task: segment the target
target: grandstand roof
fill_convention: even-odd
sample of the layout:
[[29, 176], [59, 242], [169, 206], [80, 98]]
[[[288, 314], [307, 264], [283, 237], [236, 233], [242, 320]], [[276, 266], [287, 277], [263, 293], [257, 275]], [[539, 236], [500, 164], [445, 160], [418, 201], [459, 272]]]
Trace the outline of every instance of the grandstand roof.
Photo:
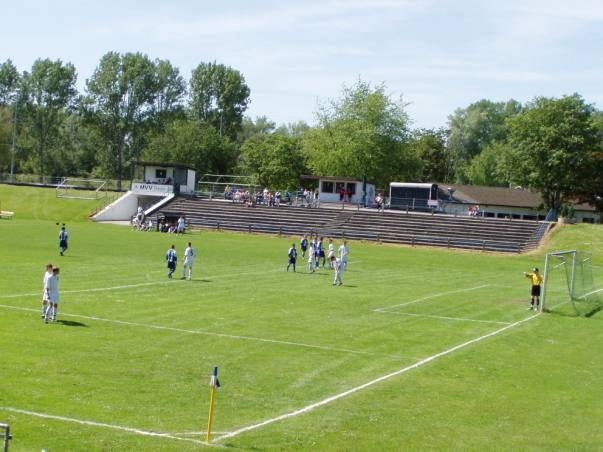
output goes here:
[[[453, 188], [453, 199], [458, 202], [484, 205], [529, 208], [538, 209], [543, 203], [542, 195], [520, 187], [513, 188], [470, 185], [454, 184], [439, 184], [441, 196], [444, 199], [448, 197], [447, 187]], [[596, 209], [585, 202], [573, 205], [576, 210], [591, 211]]]

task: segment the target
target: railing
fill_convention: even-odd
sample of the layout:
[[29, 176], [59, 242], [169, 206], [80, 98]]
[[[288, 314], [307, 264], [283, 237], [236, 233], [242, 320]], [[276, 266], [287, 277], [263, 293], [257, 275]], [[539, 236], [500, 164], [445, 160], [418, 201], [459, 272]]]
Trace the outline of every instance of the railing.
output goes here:
[[532, 246], [533, 247], [538, 245], [542, 239], [545, 234], [551, 226], [552, 222], [556, 220], [556, 212], [554, 209], [550, 209], [547, 214], [544, 221], [540, 223], [540, 225], [536, 232], [533, 235], [528, 242], [528, 247]]
[[[83, 181], [86, 179], [79, 177], [70, 177], [72, 176], [61, 177], [41, 176], [29, 174], [15, 174], [11, 175], [6, 173], [0, 173], [0, 183], [20, 185], [36, 185], [56, 187], [60, 185], [65, 179], [79, 180]], [[104, 180], [105, 184], [102, 190], [108, 190], [117, 191], [118, 184], [118, 180]], [[72, 184], [78, 188], [89, 188], [91, 187], [83, 182], [80, 184]], [[129, 181], [122, 180], [122, 187], [129, 186]]]

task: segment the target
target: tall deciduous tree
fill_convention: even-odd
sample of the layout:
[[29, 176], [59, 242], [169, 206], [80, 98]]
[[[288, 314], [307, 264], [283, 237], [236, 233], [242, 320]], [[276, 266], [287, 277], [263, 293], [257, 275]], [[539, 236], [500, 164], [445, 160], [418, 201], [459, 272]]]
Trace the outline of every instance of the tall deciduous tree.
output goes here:
[[83, 104], [87, 119], [96, 126], [107, 145], [101, 158], [106, 174], [117, 179], [119, 188], [129, 164], [136, 162], [145, 142], [145, 134], [149, 125], [159, 112], [165, 112], [178, 105], [179, 99], [183, 91], [182, 81], [178, 76], [177, 70], [173, 69], [169, 63], [160, 61], [155, 64], [147, 56], [140, 53], [127, 53], [123, 55], [111, 52], [103, 56], [92, 76], [87, 82], [87, 95], [84, 100]]
[[219, 136], [219, 132], [210, 125], [201, 125], [197, 122], [184, 119], [179, 119], [166, 125], [164, 133], [156, 135], [152, 138], [143, 153], [143, 157], [147, 160], [179, 163], [195, 169], [200, 175], [205, 173], [224, 174], [229, 172], [233, 165], [237, 154], [237, 148], [234, 143], [227, 139]]
[[408, 132], [408, 116], [404, 110], [405, 106], [402, 100], [394, 101], [386, 94], [384, 85], [374, 88], [369, 84], [359, 80], [353, 88], [344, 88], [342, 99], [331, 102], [328, 106], [320, 108], [318, 114], [319, 126], [304, 134], [303, 148], [307, 156], [308, 167], [316, 174], [346, 177], [363, 178], [383, 186], [395, 179], [404, 179], [411, 180], [417, 178], [420, 170], [420, 160], [407, 148]]
[[0, 107], [11, 105], [15, 102], [16, 92], [20, 82], [20, 75], [11, 60], [9, 59], [0, 65]]
[[413, 132], [409, 144], [411, 150], [421, 161], [421, 171], [420, 180], [426, 182], [449, 182], [449, 178], [451, 174], [451, 166], [452, 162], [446, 145], [447, 137], [447, 131], [443, 129], [429, 130], [422, 129]]
[[183, 102], [186, 91], [186, 82], [177, 69], [168, 60], [155, 60], [156, 94], [153, 106], [153, 125], [159, 132], [162, 131], [167, 123], [172, 120], [184, 117], [184, 106]]
[[470, 184], [491, 186], [510, 186], [519, 184], [519, 174], [517, 160], [520, 159], [516, 150], [506, 142], [494, 142], [485, 147], [480, 154], [474, 157], [465, 171], [466, 176]]
[[454, 114], [449, 116], [449, 123], [450, 135], [448, 141], [448, 147], [453, 160], [455, 179], [460, 182], [468, 182], [466, 170], [473, 158], [477, 156], [489, 145], [496, 142], [506, 142], [509, 133], [506, 119], [518, 114], [521, 110], [521, 105], [513, 99], [507, 102], [493, 102], [489, 100], [483, 99], [464, 108], [455, 110]]
[[243, 172], [254, 176], [259, 185], [274, 189], [292, 189], [298, 186], [301, 174], [304, 170], [304, 158], [299, 145], [299, 139], [281, 132], [276, 132], [272, 134], [257, 134], [244, 142], [241, 148], [241, 166]]
[[75, 68], [71, 63], [63, 64], [60, 60], [54, 61], [46, 59], [34, 62], [31, 73], [25, 73], [22, 80], [23, 116], [28, 126], [29, 135], [33, 139], [38, 173], [43, 178], [46, 174], [47, 153], [57, 144], [61, 123], [65, 120], [67, 112], [74, 107], [77, 93], [75, 85], [77, 77]]
[[215, 63], [201, 63], [193, 70], [190, 82], [190, 108], [192, 117], [201, 123], [210, 125], [216, 128], [222, 136], [226, 136], [234, 141], [241, 130], [244, 113], [250, 101], [250, 89], [246, 84], [243, 75], [238, 71], [229, 67]]
[[522, 183], [539, 191], [548, 207], [558, 210], [564, 203], [570, 201], [586, 190], [592, 182], [587, 181], [597, 156], [600, 156], [601, 142], [594, 119], [594, 107], [588, 104], [577, 93], [560, 99], [540, 97], [533, 100], [521, 114], [509, 120], [511, 131], [511, 142], [518, 152], [519, 158], [517, 162]]

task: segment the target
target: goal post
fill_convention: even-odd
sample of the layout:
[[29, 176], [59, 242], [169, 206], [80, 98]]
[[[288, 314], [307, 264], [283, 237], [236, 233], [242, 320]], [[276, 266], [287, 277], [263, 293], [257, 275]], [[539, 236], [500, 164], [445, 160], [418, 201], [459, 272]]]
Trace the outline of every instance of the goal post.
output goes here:
[[592, 253], [578, 250], [569, 250], [546, 253], [545, 262], [542, 303], [542, 309], [547, 311], [560, 313], [568, 315], [589, 316], [603, 308], [603, 287], [598, 286], [593, 276]]
[[107, 196], [106, 187], [107, 181], [105, 180], [81, 178], [63, 178], [56, 188], [56, 198], [79, 199], [85, 199], [90, 200], [99, 199]]

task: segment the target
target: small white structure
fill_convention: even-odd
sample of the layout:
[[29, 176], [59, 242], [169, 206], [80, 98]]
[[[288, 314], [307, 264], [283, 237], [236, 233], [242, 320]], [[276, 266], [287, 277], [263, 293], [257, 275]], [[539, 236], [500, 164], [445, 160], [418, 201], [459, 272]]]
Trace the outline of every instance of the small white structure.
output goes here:
[[326, 176], [302, 176], [302, 180], [316, 181], [319, 189], [319, 197], [321, 202], [348, 202], [354, 204], [359, 204], [369, 207], [373, 205], [377, 193], [374, 184], [351, 178], [334, 177]]
[[157, 193], [171, 190], [171, 192], [177, 194], [181, 193], [188, 194], [193, 194], [195, 191], [195, 171], [183, 165], [175, 164], [166, 164], [146, 162], [140, 162], [138, 168], [143, 170], [138, 179], [142, 180], [143, 184], [137, 184], [137, 189], [150, 193]]
[[175, 164], [141, 163], [137, 169], [141, 174], [143, 182], [132, 182], [130, 190], [118, 199], [93, 216], [93, 221], [129, 221], [137, 213], [138, 207], [142, 207], [145, 215], [158, 209], [179, 194], [195, 194], [195, 171], [182, 165]]

